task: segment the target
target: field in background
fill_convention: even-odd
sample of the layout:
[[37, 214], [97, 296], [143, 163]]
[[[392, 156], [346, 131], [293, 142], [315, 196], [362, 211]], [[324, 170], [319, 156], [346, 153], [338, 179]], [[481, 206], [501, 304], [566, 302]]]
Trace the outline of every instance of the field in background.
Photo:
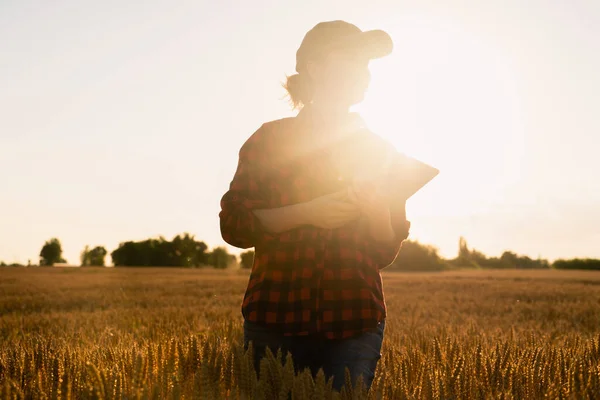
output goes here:
[[[256, 381], [250, 370], [248, 355], [243, 353], [240, 306], [248, 276], [247, 272], [164, 268], [0, 268], [0, 397], [48, 398], [274, 398], [291, 390], [296, 398], [335, 398], [321, 376], [315, 382], [306, 374], [296, 377], [274, 360], [264, 363], [266, 380]], [[370, 396], [398, 399], [409, 398], [600, 398], [600, 272], [588, 271], [460, 271], [433, 273], [384, 273], [384, 287], [389, 311], [383, 353]], [[350, 398], [350, 391], [341, 393], [341, 398]], [[360, 398], [359, 390], [354, 390], [354, 398]]]

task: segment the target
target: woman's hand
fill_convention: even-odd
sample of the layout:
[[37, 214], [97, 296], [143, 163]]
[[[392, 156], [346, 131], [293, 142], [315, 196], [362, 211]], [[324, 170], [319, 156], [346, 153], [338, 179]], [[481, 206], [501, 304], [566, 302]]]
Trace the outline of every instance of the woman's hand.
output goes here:
[[381, 187], [376, 182], [363, 180], [355, 180], [352, 185], [348, 188], [348, 196], [351, 202], [358, 206], [362, 213], [364, 215], [370, 220], [379, 220], [379, 221], [388, 219], [390, 214], [388, 201], [382, 192]]
[[348, 191], [344, 190], [319, 197], [305, 203], [307, 223], [325, 229], [333, 229], [338, 228], [346, 224], [359, 218], [361, 213], [359, 206], [350, 200]]
[[376, 240], [386, 242], [391, 242], [395, 239], [395, 235], [392, 225], [388, 198], [383, 192], [382, 186], [375, 181], [354, 181], [352, 186], [348, 188], [348, 194], [351, 201], [360, 209], [362, 214], [367, 218], [370, 232]]
[[306, 202], [270, 209], [255, 209], [252, 211], [256, 216], [265, 230], [271, 233], [281, 233], [307, 224], [326, 229], [334, 229], [342, 226], [360, 217], [361, 212], [358, 206], [350, 201], [347, 189], [334, 193], [322, 196]]

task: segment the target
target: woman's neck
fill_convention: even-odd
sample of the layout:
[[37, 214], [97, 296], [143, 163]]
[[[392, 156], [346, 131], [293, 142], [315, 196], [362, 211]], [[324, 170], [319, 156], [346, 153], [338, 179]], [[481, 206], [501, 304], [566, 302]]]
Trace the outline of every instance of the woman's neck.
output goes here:
[[314, 102], [309, 105], [311, 118], [316, 124], [323, 126], [334, 126], [339, 125], [347, 119], [349, 112], [349, 107], [342, 105], [323, 102], [322, 103]]

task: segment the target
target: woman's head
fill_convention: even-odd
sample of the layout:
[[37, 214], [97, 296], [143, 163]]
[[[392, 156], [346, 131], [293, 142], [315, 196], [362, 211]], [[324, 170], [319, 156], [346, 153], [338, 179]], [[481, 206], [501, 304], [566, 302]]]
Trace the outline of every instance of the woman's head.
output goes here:
[[371, 59], [382, 57], [390, 53], [393, 45], [391, 39], [388, 34], [380, 30], [368, 31], [363, 32], [356, 26], [343, 21], [329, 21], [318, 24], [306, 34], [301, 45], [296, 54], [296, 66], [297, 74], [289, 76], [284, 86], [288, 92], [295, 108], [300, 108], [313, 102], [318, 103], [328, 103], [342, 107], [348, 107], [362, 101], [370, 80], [368, 65]]

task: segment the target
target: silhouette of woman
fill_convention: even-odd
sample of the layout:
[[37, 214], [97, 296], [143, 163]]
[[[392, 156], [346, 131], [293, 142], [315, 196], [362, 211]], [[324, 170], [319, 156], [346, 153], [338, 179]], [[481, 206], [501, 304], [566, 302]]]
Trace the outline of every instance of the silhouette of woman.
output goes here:
[[296, 54], [296, 74], [288, 77], [285, 87], [295, 108], [300, 110], [296, 116], [267, 122], [251, 135], [241, 147], [236, 171], [228, 191], [221, 198], [220, 225], [222, 237], [228, 243], [241, 249], [255, 247], [255, 257], [242, 305], [245, 347], [253, 346], [255, 367], [259, 373], [260, 360], [268, 347], [275, 355], [278, 349], [292, 354], [296, 371], [309, 368], [315, 376], [320, 368], [338, 391], [344, 386], [347, 367], [354, 386], [359, 376], [370, 389], [380, 357], [385, 326], [386, 308], [380, 271], [394, 261], [403, 242], [408, 236], [410, 224], [406, 219], [405, 200], [395, 200], [390, 169], [397, 152], [393, 146], [367, 129], [359, 115], [348, 110], [362, 100], [370, 80], [369, 61], [390, 54], [393, 40], [382, 30], [362, 31], [353, 24], [339, 20], [319, 23], [306, 34]]

